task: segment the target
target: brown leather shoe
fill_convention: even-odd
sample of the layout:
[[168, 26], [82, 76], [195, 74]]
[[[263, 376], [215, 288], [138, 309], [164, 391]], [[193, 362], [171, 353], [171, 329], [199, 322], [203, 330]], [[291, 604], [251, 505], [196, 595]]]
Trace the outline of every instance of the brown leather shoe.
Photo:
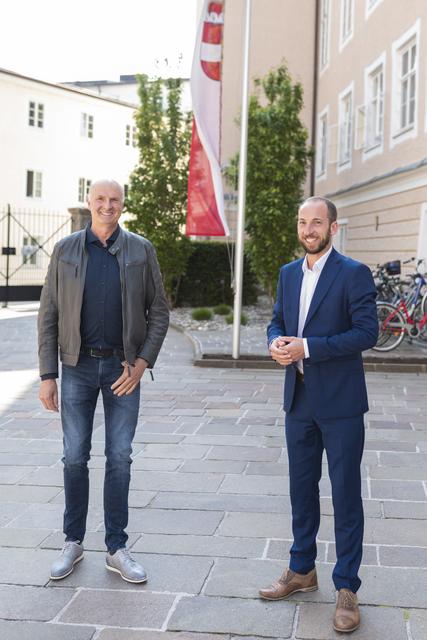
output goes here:
[[335, 613], [333, 621], [333, 627], [337, 632], [349, 633], [354, 631], [360, 627], [360, 613], [358, 603], [357, 595], [348, 589], [344, 588], [339, 590], [338, 595]]
[[268, 587], [259, 591], [259, 594], [261, 598], [269, 600], [278, 600], [285, 599], [297, 592], [308, 592], [318, 590], [317, 576], [315, 568], [306, 575], [299, 574], [287, 568], [277, 582], [274, 583]]

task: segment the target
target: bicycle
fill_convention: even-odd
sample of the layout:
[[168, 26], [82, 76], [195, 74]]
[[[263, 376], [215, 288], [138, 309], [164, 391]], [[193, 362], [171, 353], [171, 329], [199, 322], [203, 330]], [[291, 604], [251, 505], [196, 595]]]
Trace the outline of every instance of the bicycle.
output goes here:
[[427, 293], [422, 293], [423, 289], [427, 284], [422, 274], [416, 273], [411, 276], [414, 280], [414, 288], [409, 296], [405, 298], [401, 298], [396, 304], [382, 301], [377, 302], [377, 312], [379, 324], [379, 334], [377, 344], [372, 349], [383, 352], [390, 351], [398, 347], [401, 343], [407, 334], [410, 339], [417, 338], [427, 341]]

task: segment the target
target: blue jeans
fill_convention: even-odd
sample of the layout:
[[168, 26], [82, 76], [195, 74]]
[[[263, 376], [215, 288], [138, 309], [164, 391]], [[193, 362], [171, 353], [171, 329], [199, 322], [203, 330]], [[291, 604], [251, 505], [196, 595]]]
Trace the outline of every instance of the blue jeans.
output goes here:
[[115, 396], [110, 387], [124, 371], [119, 358], [115, 356], [103, 359], [80, 355], [77, 366], [63, 365], [61, 387], [61, 416], [63, 432], [64, 454], [62, 460], [64, 464], [64, 483], [65, 497], [64, 530], [67, 540], [84, 540], [89, 497], [89, 478], [88, 463], [90, 456], [93, 421], [99, 390], [102, 394], [105, 417], [105, 452], [106, 458], [104, 484], [104, 504], [105, 540], [108, 551], [113, 552], [125, 546], [128, 537], [125, 531], [128, 521], [128, 501], [132, 444], [138, 417], [140, 394], [140, 385], [128, 396]]

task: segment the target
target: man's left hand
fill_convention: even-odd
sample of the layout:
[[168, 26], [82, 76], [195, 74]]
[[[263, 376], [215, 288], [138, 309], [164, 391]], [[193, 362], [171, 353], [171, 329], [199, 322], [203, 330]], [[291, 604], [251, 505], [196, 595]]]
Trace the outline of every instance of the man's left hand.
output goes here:
[[124, 369], [122, 374], [111, 387], [111, 388], [116, 396], [130, 395], [135, 389], [139, 383], [143, 375], [145, 370], [148, 366], [148, 364], [143, 358], [137, 358], [134, 365], [132, 366], [127, 363], [123, 363]]
[[292, 363], [296, 362], [305, 358], [305, 353], [303, 340], [302, 338], [294, 337], [283, 336], [282, 340], [287, 343], [285, 348], [285, 352], [290, 358]]

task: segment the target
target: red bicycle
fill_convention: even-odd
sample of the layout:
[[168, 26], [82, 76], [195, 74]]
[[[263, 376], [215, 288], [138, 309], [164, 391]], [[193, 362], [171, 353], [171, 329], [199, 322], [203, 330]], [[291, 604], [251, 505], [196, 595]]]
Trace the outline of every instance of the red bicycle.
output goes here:
[[416, 278], [416, 286], [413, 294], [408, 301], [402, 298], [395, 304], [384, 302], [377, 302], [377, 311], [379, 326], [379, 336], [374, 350], [379, 351], [390, 351], [398, 347], [401, 343], [406, 335], [411, 339], [416, 338], [427, 341], [427, 293], [421, 298], [420, 293], [423, 286], [427, 283], [422, 275], [418, 274]]

